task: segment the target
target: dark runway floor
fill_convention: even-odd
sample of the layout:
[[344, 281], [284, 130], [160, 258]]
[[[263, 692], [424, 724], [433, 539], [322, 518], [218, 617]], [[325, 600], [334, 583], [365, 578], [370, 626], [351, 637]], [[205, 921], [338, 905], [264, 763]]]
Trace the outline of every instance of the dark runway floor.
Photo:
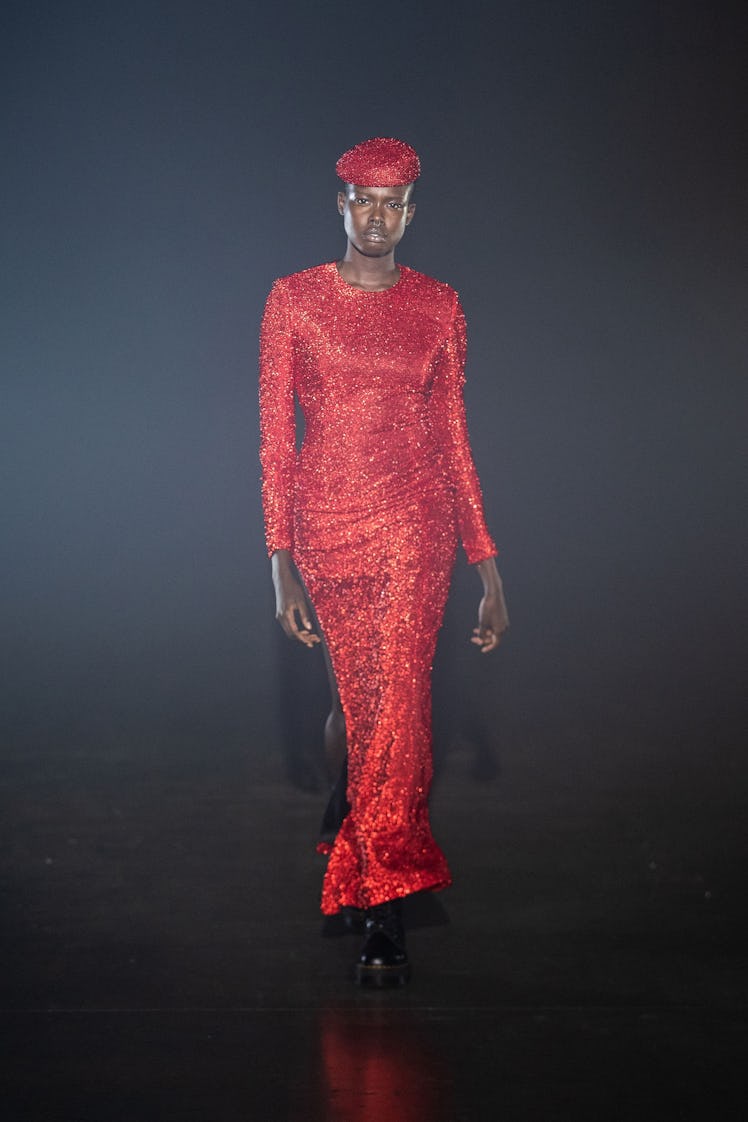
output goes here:
[[154, 1119], [236, 1122], [440, 1122], [530, 1120], [742, 1119], [748, 1116], [744, 1063], [748, 1050], [748, 982], [744, 933], [744, 803], [732, 786], [694, 788], [694, 775], [646, 783], [539, 779], [528, 759], [488, 783], [478, 783], [459, 751], [447, 758], [432, 800], [435, 832], [450, 857], [456, 885], [446, 893], [410, 901], [407, 918], [414, 977], [410, 987], [396, 992], [360, 992], [350, 979], [358, 939], [322, 922], [316, 907], [323, 860], [312, 851], [323, 799], [273, 779], [251, 774], [239, 755], [216, 758], [209, 749], [178, 753], [30, 755], [3, 768], [7, 807], [3, 846], [3, 1119], [9, 1122], [143, 1122]]

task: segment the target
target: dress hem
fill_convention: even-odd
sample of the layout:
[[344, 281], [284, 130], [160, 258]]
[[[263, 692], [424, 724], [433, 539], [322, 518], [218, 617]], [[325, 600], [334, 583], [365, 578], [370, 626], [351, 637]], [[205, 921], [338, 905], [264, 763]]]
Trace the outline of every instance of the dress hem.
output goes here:
[[329, 916], [337, 914], [344, 908], [364, 909], [384, 903], [391, 899], [401, 899], [422, 891], [442, 891], [452, 885], [452, 880], [450, 876], [442, 877], [434, 879], [427, 876], [414, 878], [408, 888], [389, 895], [374, 894], [364, 903], [358, 897], [343, 898], [335, 905], [327, 904], [323, 901], [320, 909], [323, 915]]

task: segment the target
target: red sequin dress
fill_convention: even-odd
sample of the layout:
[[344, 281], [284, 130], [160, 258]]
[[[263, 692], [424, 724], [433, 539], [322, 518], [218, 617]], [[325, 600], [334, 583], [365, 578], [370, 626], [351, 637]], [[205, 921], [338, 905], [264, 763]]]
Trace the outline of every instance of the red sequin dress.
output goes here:
[[[485, 525], [480, 488], [468, 442], [462, 393], [466, 324], [454, 289], [402, 265], [398, 282], [386, 291], [364, 291], [345, 282], [332, 262], [277, 280], [268, 298], [262, 325], [260, 364], [261, 450], [267, 550], [290, 549], [314, 605], [330, 651], [345, 717], [348, 752], [348, 798], [351, 808], [331, 849], [322, 894], [322, 911], [332, 915], [343, 906], [366, 907], [424, 889], [443, 888], [451, 882], [446, 860], [431, 834], [427, 803], [432, 774], [430, 678], [436, 640], [448, 591], [458, 536], [472, 564], [497, 553]], [[300, 452], [296, 448], [295, 396], [304, 414], [305, 432]]]

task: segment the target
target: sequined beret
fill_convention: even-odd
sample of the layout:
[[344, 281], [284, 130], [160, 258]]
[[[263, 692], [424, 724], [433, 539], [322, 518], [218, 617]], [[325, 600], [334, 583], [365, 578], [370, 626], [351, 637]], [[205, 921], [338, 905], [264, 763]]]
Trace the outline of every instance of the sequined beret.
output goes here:
[[420, 161], [414, 149], [403, 141], [393, 138], [376, 137], [358, 144], [344, 153], [337, 162], [336, 167], [337, 176], [345, 182], [364, 186], [375, 187], [402, 186], [414, 182], [420, 174]]

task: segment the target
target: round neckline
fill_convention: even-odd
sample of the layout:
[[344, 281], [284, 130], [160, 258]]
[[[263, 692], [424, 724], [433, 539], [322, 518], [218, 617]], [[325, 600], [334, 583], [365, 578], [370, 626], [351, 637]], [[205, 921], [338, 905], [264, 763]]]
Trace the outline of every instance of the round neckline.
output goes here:
[[360, 293], [367, 296], [381, 296], [394, 291], [402, 284], [405, 275], [407, 271], [407, 267], [402, 265], [398, 265], [399, 275], [395, 283], [383, 289], [367, 289], [352, 284], [344, 279], [339, 270], [337, 261], [334, 261], [329, 264], [340, 285], [347, 290], [356, 293]]

